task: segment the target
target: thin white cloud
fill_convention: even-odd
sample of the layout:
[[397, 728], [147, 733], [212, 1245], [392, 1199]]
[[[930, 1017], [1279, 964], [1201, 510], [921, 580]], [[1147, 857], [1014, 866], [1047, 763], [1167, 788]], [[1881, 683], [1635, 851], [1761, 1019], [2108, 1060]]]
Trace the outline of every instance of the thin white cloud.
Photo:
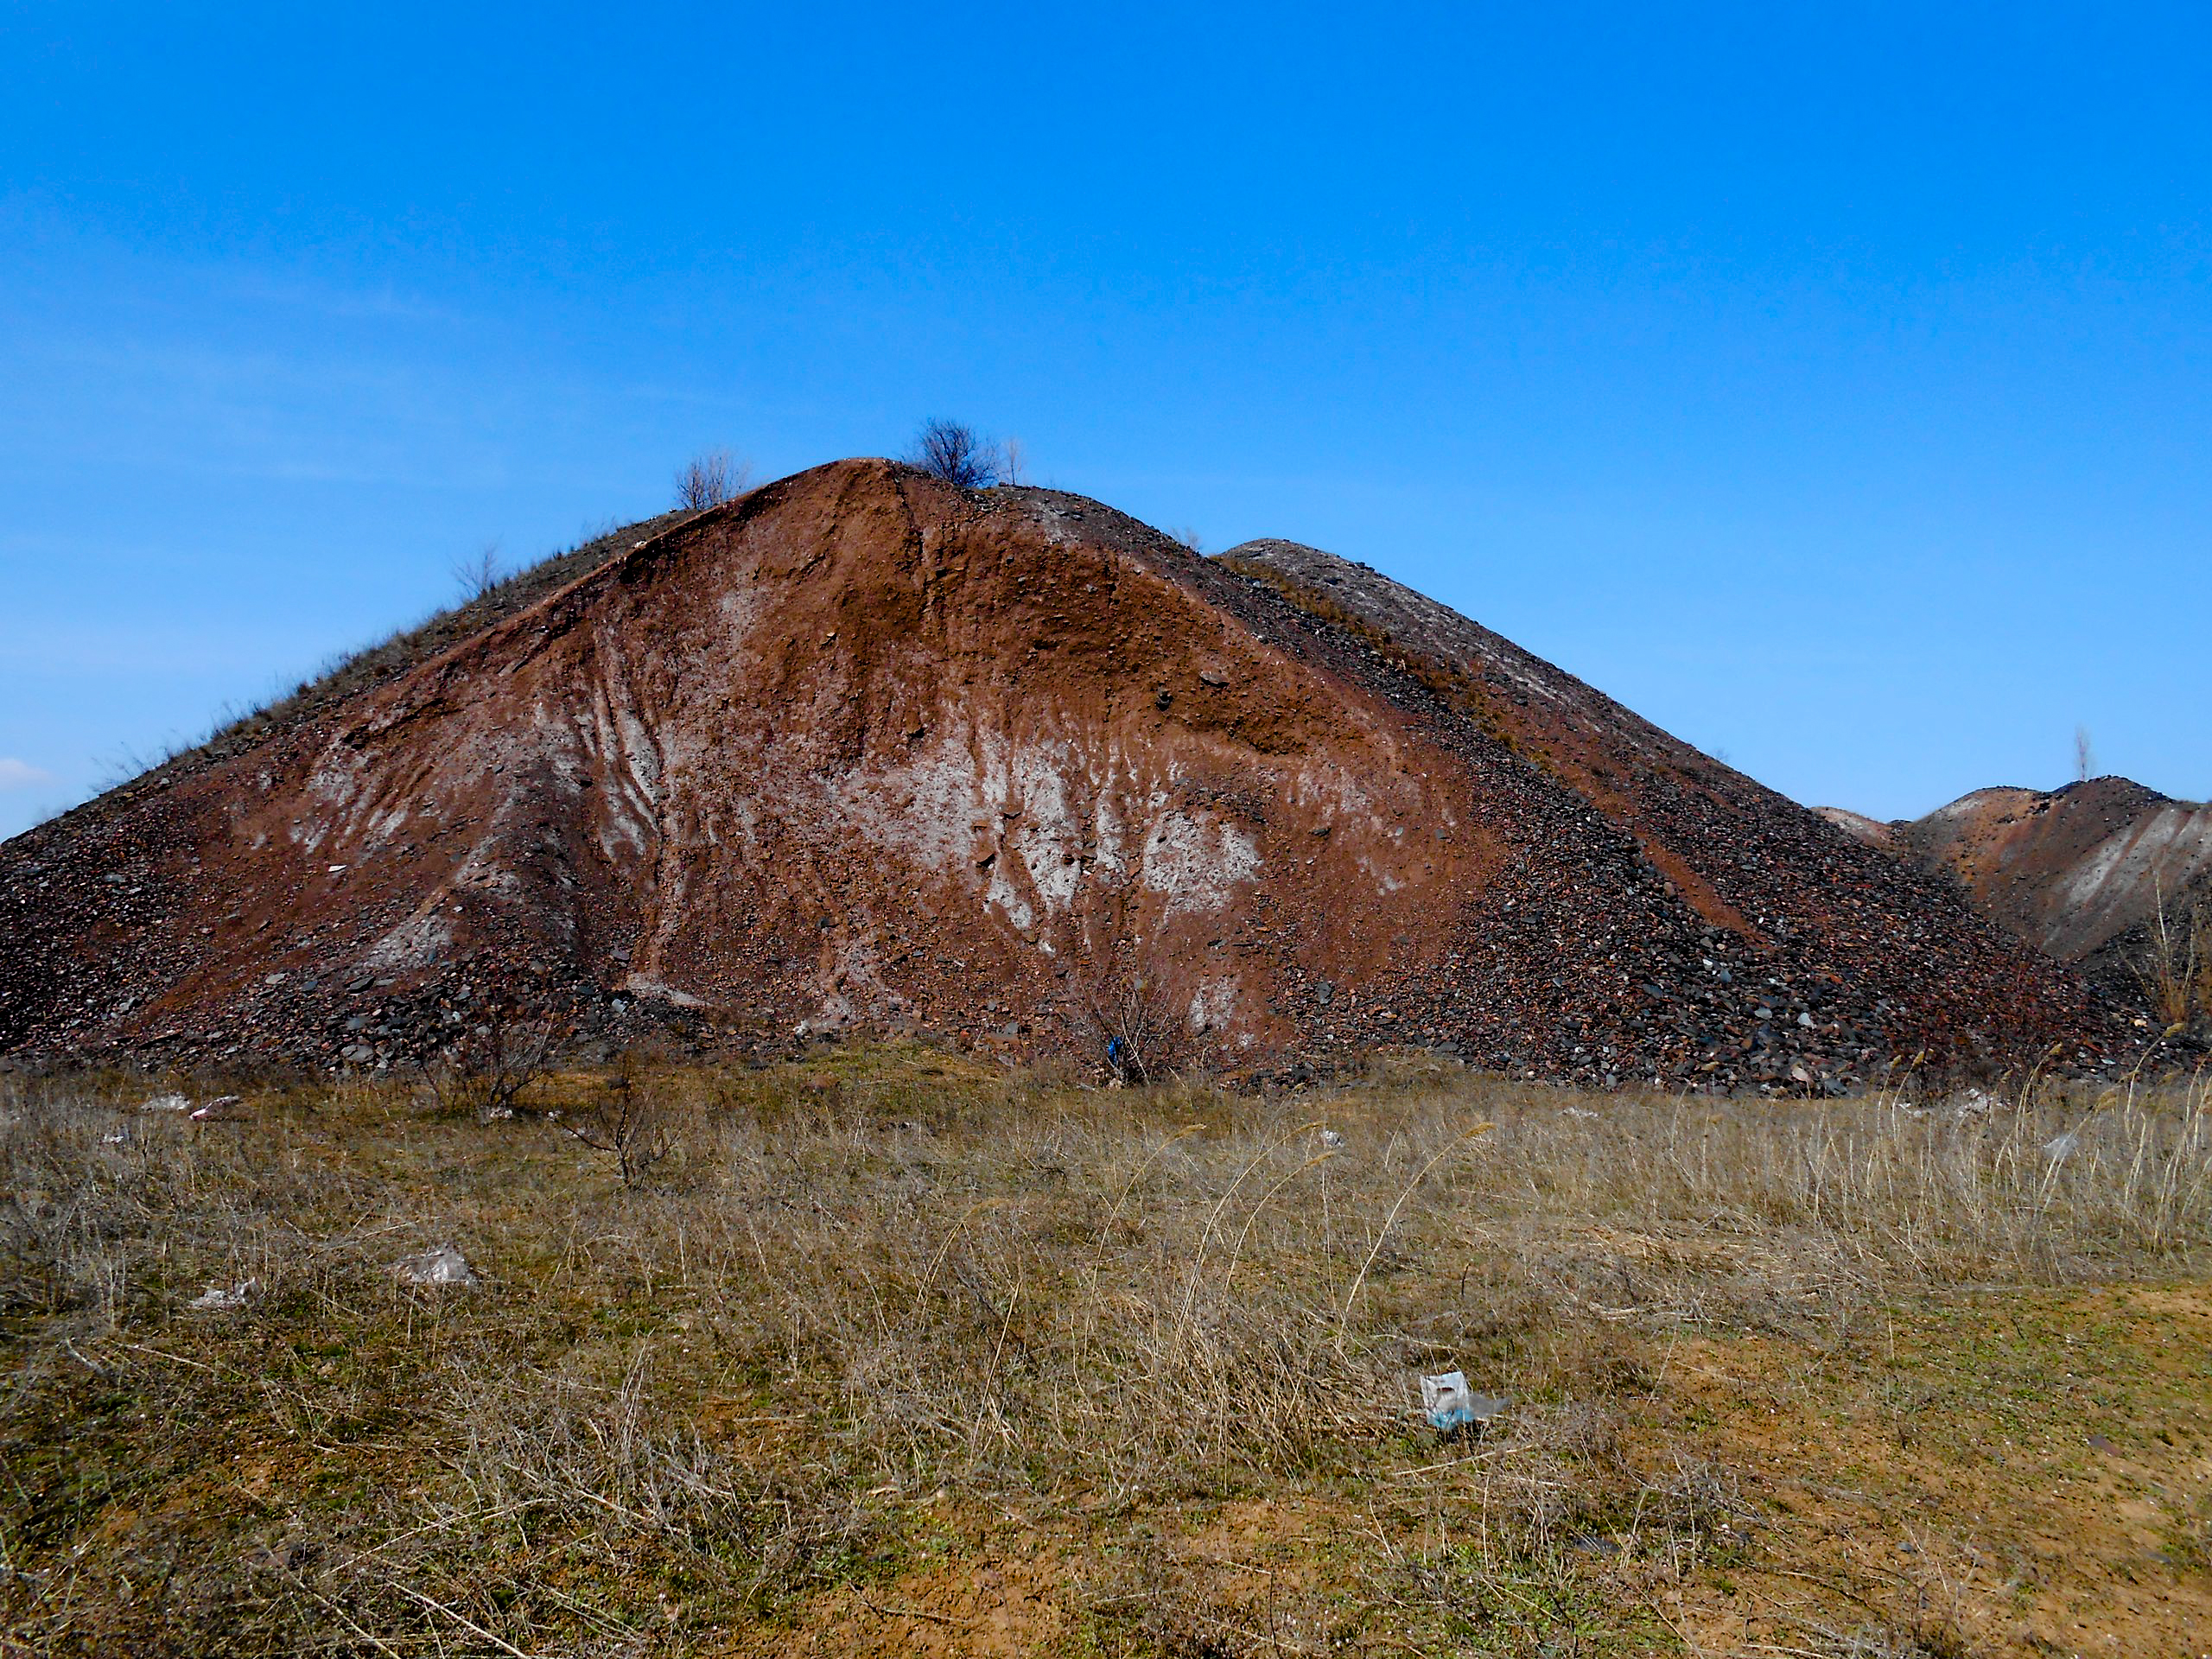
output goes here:
[[16, 758], [0, 756], [0, 791], [33, 787], [50, 784], [55, 781], [54, 775]]

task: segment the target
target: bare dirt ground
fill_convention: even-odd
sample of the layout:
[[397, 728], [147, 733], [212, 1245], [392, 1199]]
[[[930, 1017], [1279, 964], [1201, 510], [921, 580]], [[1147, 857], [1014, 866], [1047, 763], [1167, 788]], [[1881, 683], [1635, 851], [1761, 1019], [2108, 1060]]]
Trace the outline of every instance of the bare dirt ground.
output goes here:
[[[758, 1071], [636, 1065], [542, 1079], [496, 1122], [395, 1084], [288, 1089], [114, 1076], [13, 1083], [0, 1106], [7, 1369], [0, 1407], [0, 1653], [471, 1654], [2198, 1654], [2212, 1647], [2212, 1092], [2043, 1084], [1993, 1103], [1887, 1096], [1821, 1104], [1581, 1096], [1395, 1060], [1343, 1090], [1256, 1101], [1192, 1086], [1103, 1091], [928, 1049], [851, 1046]], [[1440, 1440], [1418, 1413], [1418, 1375], [1456, 1367], [1512, 1404], [1479, 1439]], [[414, 1284], [402, 1272], [450, 1241], [477, 1281]]]

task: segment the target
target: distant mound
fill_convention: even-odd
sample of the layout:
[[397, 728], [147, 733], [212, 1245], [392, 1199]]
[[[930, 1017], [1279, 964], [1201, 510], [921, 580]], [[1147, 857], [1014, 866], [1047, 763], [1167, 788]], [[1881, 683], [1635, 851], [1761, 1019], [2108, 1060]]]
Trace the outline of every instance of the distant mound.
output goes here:
[[2148, 931], [2162, 903], [2171, 920], [2186, 916], [2198, 903], [2212, 903], [2212, 805], [2175, 800], [2126, 779], [2107, 776], [2049, 791], [2004, 787], [1978, 790], [1918, 819], [1886, 825], [1823, 808], [1838, 823], [1847, 817], [1871, 827], [1863, 838], [1893, 849], [1921, 868], [1955, 877], [1983, 912], [2052, 957], [2082, 965], [2090, 976], [2121, 995], [2133, 995], [2134, 969], [2146, 952]]
[[365, 1067], [397, 1063], [504, 1003], [562, 1007], [612, 1042], [652, 1024], [759, 1043], [849, 1027], [936, 1032], [980, 1046], [1097, 1056], [1099, 1006], [1137, 1000], [1163, 1009], [1188, 1058], [1249, 1072], [1396, 1042], [1553, 1076], [1714, 1087], [1834, 1087], [1901, 1053], [2005, 1053], [2066, 1039], [2094, 1054], [2108, 1020], [2080, 979], [1974, 914], [1953, 886], [1868, 848], [1458, 614], [1366, 569], [1292, 543], [1254, 542], [1211, 561], [1095, 501], [1036, 488], [961, 492], [890, 461], [819, 467], [624, 544], [423, 658], [302, 694], [297, 708], [0, 846], [0, 1050], [53, 1058], [125, 1052], [191, 1059], [259, 1054]]
[[1895, 832], [1892, 826], [1847, 809], [1823, 806], [1813, 809], [1816, 815], [1865, 844], [1887, 850], [1894, 850], [1896, 846]]

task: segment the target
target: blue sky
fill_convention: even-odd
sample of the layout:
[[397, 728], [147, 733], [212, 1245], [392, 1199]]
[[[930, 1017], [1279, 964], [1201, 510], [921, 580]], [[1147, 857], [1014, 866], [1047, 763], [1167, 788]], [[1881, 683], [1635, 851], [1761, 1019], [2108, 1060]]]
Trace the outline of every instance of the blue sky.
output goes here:
[[1035, 476], [1224, 545], [1287, 536], [1366, 561], [1459, 607], [1798, 799], [1911, 815], [1981, 784], [2063, 782], [2082, 724], [2105, 768], [2191, 798], [2212, 793], [2212, 11], [2200, 6], [1910, 5], [1007, 8], [75, 4], [0, 12], [0, 835], [83, 796], [145, 754], [449, 600], [454, 563], [495, 537], [512, 561], [663, 507], [683, 457], [725, 443], [770, 475], [843, 454], [897, 453], [922, 416], [945, 412], [1023, 441]]

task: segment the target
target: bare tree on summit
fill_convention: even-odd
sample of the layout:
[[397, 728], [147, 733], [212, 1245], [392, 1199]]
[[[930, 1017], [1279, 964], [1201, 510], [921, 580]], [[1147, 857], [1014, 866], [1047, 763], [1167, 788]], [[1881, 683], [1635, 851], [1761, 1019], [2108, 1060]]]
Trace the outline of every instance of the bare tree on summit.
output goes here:
[[912, 465], [947, 483], [963, 488], [986, 488], [997, 481], [1001, 469], [1001, 456], [971, 426], [942, 418], [926, 420], [918, 433], [908, 458]]
[[750, 482], [750, 467], [724, 448], [702, 452], [677, 473], [677, 507], [686, 510], [699, 510], [722, 505], [745, 492]]

